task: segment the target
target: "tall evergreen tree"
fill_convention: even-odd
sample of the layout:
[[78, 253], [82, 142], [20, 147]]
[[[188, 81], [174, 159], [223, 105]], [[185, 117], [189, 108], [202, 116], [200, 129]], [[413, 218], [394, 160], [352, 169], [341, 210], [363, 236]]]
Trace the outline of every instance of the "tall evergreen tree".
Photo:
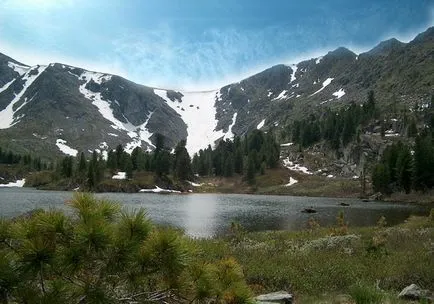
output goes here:
[[175, 177], [179, 179], [180, 180], [187, 180], [192, 179], [191, 159], [186, 148], [186, 140], [181, 140], [178, 144], [175, 149], [174, 168]]

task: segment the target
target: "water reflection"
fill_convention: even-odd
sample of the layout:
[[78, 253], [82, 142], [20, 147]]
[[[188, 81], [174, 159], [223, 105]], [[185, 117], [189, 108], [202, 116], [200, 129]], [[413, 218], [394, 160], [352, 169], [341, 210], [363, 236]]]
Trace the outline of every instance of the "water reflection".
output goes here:
[[[181, 218], [185, 219], [184, 226], [185, 232], [189, 235], [196, 237], [207, 237], [215, 235], [217, 232], [217, 220], [216, 212], [218, 204], [217, 196], [210, 196], [200, 195], [198, 196], [188, 195], [184, 204], [184, 214]], [[202, 197], [205, 199], [200, 199]]]
[[[208, 194], [174, 195], [106, 193], [96, 195], [122, 203], [127, 209], [145, 208], [150, 218], [157, 224], [174, 226], [183, 229], [187, 234], [197, 237], [209, 237], [221, 234], [227, 231], [232, 221], [239, 222], [247, 231], [282, 230], [297, 230], [305, 228], [311, 216], [324, 227], [334, 225], [339, 211], [344, 211], [345, 220], [351, 226], [358, 226], [375, 225], [381, 216], [385, 216], [388, 224], [393, 225], [403, 222], [407, 217], [413, 214], [417, 215], [428, 214], [428, 208], [412, 205], [372, 202], [364, 202], [354, 199], [313, 198], [303, 197], [242, 195], [230, 194]], [[53, 207], [66, 209], [64, 202], [72, 197], [72, 192], [40, 191], [29, 189], [0, 189], [0, 216], [7, 217], [12, 217], [36, 208], [43, 208], [47, 209]], [[316, 214], [303, 214], [300, 210], [311, 206], [317, 210]], [[340, 202], [351, 205], [347, 207], [340, 206]]]

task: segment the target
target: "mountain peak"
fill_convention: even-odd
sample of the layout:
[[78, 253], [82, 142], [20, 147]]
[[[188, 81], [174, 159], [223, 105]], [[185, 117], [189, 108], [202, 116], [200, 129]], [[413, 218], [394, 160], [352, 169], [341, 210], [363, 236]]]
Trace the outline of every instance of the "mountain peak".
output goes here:
[[405, 43], [404, 43], [400, 41], [395, 38], [391, 38], [391, 39], [386, 40], [379, 43], [379, 44], [369, 51], [366, 53], [372, 56], [387, 56], [391, 51], [399, 49], [405, 46]]
[[326, 57], [356, 57], [356, 54], [350, 50], [344, 47], [338, 47], [338, 48], [334, 50], [327, 53]]
[[425, 31], [417, 35], [410, 43], [420, 43], [425, 42], [430, 40], [434, 40], [434, 26], [432, 26]]

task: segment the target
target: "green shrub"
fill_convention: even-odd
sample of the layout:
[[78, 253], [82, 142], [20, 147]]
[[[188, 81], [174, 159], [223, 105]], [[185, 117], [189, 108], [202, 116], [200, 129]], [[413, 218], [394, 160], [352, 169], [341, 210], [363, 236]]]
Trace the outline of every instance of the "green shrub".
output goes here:
[[384, 293], [373, 286], [365, 285], [367, 284], [358, 283], [350, 287], [349, 293], [353, 300], [354, 300], [356, 304], [381, 304], [383, 299], [384, 299]]
[[69, 204], [73, 211], [72, 217], [55, 210], [37, 212], [29, 216], [17, 218], [13, 221], [0, 220], [0, 303], [132, 303], [166, 302], [175, 303], [251, 303], [250, 291], [244, 280], [242, 269], [233, 258], [220, 258], [213, 262], [208, 262], [202, 258], [194, 243], [180, 232], [173, 229], [164, 229], [153, 226], [143, 210], [132, 212], [123, 211], [118, 204], [109, 201], [96, 199], [93, 195], [78, 193]]

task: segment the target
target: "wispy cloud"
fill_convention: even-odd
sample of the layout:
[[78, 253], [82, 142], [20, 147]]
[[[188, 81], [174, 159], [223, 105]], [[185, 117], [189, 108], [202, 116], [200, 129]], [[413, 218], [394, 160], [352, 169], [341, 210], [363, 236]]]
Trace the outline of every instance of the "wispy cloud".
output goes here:
[[240, 80], [240, 75], [246, 75], [255, 70], [266, 67], [282, 59], [282, 53], [287, 58], [299, 53], [303, 43], [297, 42], [302, 33], [288, 32], [281, 28], [273, 27], [258, 30], [214, 29], [204, 31], [199, 39], [179, 38], [170, 27], [165, 26], [158, 29], [140, 34], [129, 34], [113, 41], [113, 54], [106, 54], [105, 60], [113, 59], [117, 66], [122, 66], [128, 73], [130, 77], [146, 84], [157, 86], [188, 88], [214, 88], [230, 81]]

